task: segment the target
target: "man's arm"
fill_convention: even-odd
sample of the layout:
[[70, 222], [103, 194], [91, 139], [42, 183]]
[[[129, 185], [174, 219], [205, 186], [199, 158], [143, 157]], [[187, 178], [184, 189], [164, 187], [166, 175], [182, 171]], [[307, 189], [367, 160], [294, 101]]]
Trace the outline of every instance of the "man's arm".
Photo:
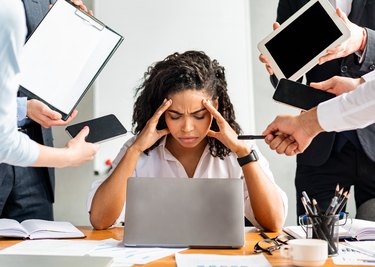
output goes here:
[[375, 122], [375, 79], [359, 86], [356, 90], [329, 100], [318, 105], [318, 107], [302, 113], [297, 116], [277, 116], [273, 122], [269, 125], [263, 133], [266, 137], [266, 142], [272, 150], [276, 150], [278, 154], [294, 155], [303, 152], [308, 146], [316, 135], [323, 131], [342, 131], [363, 128]]

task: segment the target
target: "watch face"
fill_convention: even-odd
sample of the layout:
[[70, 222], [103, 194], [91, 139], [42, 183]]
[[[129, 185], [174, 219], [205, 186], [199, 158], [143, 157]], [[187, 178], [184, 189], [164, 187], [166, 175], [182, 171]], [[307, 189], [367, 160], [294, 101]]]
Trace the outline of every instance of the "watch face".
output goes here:
[[248, 163], [255, 161], [259, 160], [258, 159], [258, 156], [255, 150], [252, 150], [249, 155], [239, 158], [237, 158], [237, 160], [239, 164], [241, 167]]

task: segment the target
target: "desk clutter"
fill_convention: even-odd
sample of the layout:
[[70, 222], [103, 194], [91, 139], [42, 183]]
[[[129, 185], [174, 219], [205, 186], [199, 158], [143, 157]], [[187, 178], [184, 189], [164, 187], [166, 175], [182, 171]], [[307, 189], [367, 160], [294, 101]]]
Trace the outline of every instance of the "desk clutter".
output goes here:
[[[318, 204], [318, 202], [314, 199], [310, 200], [308, 194], [303, 190], [301, 200], [306, 212], [306, 216], [299, 216], [299, 222], [302, 227], [306, 233], [306, 238], [314, 238], [324, 240], [326, 240], [328, 244], [328, 256], [337, 255], [338, 251], [339, 231], [339, 226], [340, 212], [342, 211], [346, 204], [350, 194], [349, 192], [343, 192], [344, 188], [340, 188], [338, 184], [336, 187], [335, 193], [329, 205], [323, 213]], [[346, 220], [342, 223], [345, 224]]]

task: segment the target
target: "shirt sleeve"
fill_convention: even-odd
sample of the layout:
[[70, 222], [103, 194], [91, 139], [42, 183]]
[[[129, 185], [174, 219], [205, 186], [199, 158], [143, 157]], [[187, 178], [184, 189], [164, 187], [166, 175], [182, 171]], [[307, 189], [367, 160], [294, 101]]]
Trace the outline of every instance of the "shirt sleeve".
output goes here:
[[375, 79], [375, 71], [372, 71], [362, 76], [363, 79], [367, 82], [368, 82]]
[[375, 80], [372, 80], [361, 85], [351, 92], [341, 95], [318, 105], [317, 112], [318, 120], [321, 127], [326, 131], [337, 131], [337, 132], [365, 127], [375, 122]]
[[2, 162], [19, 166], [30, 166], [36, 161], [40, 153], [38, 145], [26, 135], [17, 131], [17, 104], [16, 93], [18, 89], [19, 81], [19, 71], [18, 56], [23, 46], [26, 34], [26, 25], [22, 3], [19, 1], [2, 1], [0, 12], [0, 41], [0, 53], [1, 57], [0, 72], [1, 79], [0, 80], [0, 163]]
[[27, 112], [27, 97], [17, 97], [17, 122], [19, 127], [23, 126], [22, 121], [26, 118]]

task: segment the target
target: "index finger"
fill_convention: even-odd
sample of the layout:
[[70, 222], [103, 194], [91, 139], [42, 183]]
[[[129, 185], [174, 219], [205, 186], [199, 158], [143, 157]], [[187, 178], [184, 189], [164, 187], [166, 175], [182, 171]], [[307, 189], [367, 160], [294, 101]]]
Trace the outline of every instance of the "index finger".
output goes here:
[[217, 109], [212, 106], [210, 102], [205, 99], [203, 99], [202, 103], [211, 114], [215, 118], [218, 123], [221, 121], [225, 120]]
[[262, 133], [262, 135], [266, 136], [267, 141], [268, 140], [272, 140], [273, 138], [272, 139], [271, 134], [273, 137], [273, 134], [279, 131], [277, 124], [276, 124], [275, 121], [274, 121], [270, 123], [267, 127]]
[[150, 121], [155, 122], [157, 123], [164, 112], [169, 108], [172, 103], [172, 100], [170, 99], [162, 103], [162, 105], [156, 110], [154, 114], [150, 119]]

